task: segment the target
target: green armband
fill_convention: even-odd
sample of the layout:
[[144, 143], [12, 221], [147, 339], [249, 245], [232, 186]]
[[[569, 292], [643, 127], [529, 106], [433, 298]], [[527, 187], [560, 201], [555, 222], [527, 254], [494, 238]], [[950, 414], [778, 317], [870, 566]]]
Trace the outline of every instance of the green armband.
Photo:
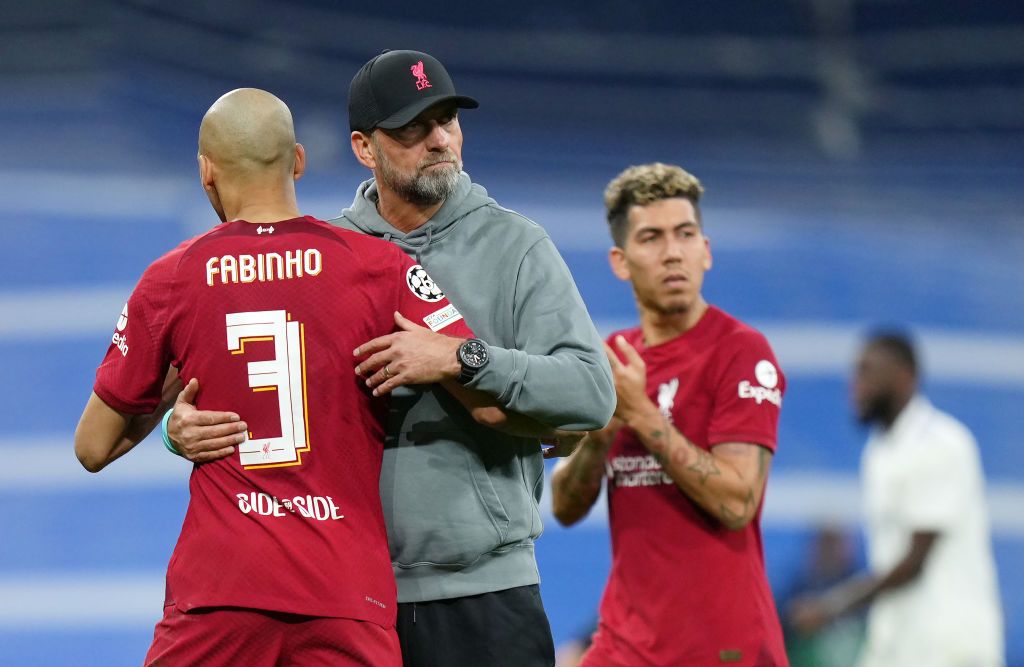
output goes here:
[[168, 434], [168, 421], [173, 412], [173, 408], [170, 408], [164, 415], [161, 421], [161, 434], [164, 445], [168, 451], [178, 456], [182, 456], [180, 452], [173, 445]]

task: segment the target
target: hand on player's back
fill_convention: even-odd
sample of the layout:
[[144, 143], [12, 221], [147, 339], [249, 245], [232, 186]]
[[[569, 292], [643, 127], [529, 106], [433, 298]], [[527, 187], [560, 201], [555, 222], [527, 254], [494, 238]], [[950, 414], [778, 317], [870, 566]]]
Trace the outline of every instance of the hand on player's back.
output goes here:
[[185, 458], [195, 463], [202, 463], [217, 460], [235, 453], [235, 445], [245, 442], [246, 423], [240, 420], [239, 415], [230, 412], [208, 411], [198, 410], [194, 403], [199, 388], [198, 381], [193, 377], [179, 394], [173, 408], [173, 412], [167, 424], [168, 435], [178, 452]]

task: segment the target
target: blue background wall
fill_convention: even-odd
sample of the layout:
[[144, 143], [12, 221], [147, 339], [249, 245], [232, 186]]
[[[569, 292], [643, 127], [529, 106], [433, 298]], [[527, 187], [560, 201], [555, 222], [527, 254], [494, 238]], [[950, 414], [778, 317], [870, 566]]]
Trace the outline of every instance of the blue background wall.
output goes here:
[[[71, 436], [121, 304], [151, 259], [215, 222], [194, 174], [195, 136], [201, 115], [217, 95], [240, 85], [266, 86], [290, 103], [311, 165], [298, 193], [307, 212], [327, 218], [347, 204], [364, 173], [347, 151], [344, 103], [348, 80], [362, 62], [384, 47], [421, 47], [448, 62], [460, 88], [480, 99], [482, 109], [463, 114], [465, 168], [502, 203], [546, 226], [568, 262], [597, 324], [605, 332], [634, 322], [631, 294], [608, 273], [601, 193], [606, 182], [628, 164], [658, 160], [682, 164], [706, 182], [705, 219], [716, 259], [706, 284], [708, 300], [764, 328], [790, 379], [764, 521], [767, 562], [774, 589], [784, 590], [803, 565], [810, 532], [823, 523], [858, 531], [857, 468], [863, 434], [848, 415], [845, 381], [859, 335], [878, 323], [909, 325], [924, 346], [926, 389], [936, 403], [968, 423], [979, 439], [988, 480], [1010, 663], [1024, 665], [1024, 454], [1018, 444], [1024, 388], [1024, 59], [1024, 16], [1016, 3], [837, 2], [739, 3], [641, 3], [625, 13], [611, 3], [587, 3], [586, 9], [450, 3], [443, 15], [424, 16], [415, 6], [388, 12], [308, 0], [303, 2], [176, 3], [174, 9], [150, 2], [47, 3], [4, 6], [0, 22], [6, 45], [0, 70], [0, 355], [6, 366], [0, 402], [0, 665], [116, 665], [140, 663], [160, 611], [162, 576], [187, 503], [187, 467], [150, 440], [98, 477], [79, 469], [71, 451]], [[558, 642], [577, 634], [593, 617], [610, 560], [605, 516], [599, 508], [584, 525], [565, 531], [550, 521], [538, 547], [544, 597]]]

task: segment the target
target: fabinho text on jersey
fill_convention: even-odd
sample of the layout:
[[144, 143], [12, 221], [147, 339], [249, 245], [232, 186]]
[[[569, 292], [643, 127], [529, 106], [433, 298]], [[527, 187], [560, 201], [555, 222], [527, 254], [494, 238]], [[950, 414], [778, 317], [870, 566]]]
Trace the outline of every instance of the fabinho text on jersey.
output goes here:
[[266, 253], [216, 256], [208, 259], [205, 265], [207, 285], [212, 287], [217, 284], [265, 282], [306, 277], [315, 277], [322, 272], [322, 257], [320, 251], [315, 249], [286, 251], [283, 256], [279, 253], [273, 252]]

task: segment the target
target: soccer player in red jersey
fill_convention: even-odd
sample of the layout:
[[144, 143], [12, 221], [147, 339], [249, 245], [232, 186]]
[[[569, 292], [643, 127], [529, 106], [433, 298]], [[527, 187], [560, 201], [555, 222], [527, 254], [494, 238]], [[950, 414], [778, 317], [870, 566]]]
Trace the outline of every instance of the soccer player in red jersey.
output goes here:
[[295, 140], [291, 114], [282, 101], [263, 91], [245, 88], [224, 95], [207, 112], [199, 132], [200, 178], [223, 224], [179, 246], [148, 267], [122, 312], [75, 436], [75, 451], [85, 468], [97, 472], [134, 445], [135, 416], [149, 414], [161, 403], [169, 364], [184, 378], [202, 377], [198, 404], [208, 409], [237, 408], [249, 434], [233, 456], [195, 466], [190, 479], [190, 500], [182, 531], [168, 567], [165, 609], [146, 659], [147, 665], [399, 665], [402, 661], [396, 633], [396, 593], [378, 490], [387, 408], [354, 372], [353, 349], [365, 340], [420, 323], [448, 335], [472, 336], [458, 312], [415, 263], [391, 243], [335, 227], [299, 213], [293, 184], [304, 172], [304, 149]]
[[618, 396], [615, 417], [605, 430], [587, 435], [573, 455], [558, 465], [552, 478], [554, 515], [564, 526], [579, 522], [598, 498], [602, 478], [607, 475], [613, 562], [592, 647], [582, 662], [587, 667], [751, 665], [787, 665], [780, 626], [765, 573], [759, 517], [768, 472], [776, 444], [777, 425], [785, 381], [765, 336], [703, 300], [702, 279], [712, 263], [709, 240], [704, 236], [699, 207], [702, 188], [698, 180], [680, 168], [656, 163], [627, 169], [609, 184], [604, 197], [614, 245], [609, 254], [613, 273], [631, 282], [640, 314], [640, 327], [613, 334], [607, 344]]

